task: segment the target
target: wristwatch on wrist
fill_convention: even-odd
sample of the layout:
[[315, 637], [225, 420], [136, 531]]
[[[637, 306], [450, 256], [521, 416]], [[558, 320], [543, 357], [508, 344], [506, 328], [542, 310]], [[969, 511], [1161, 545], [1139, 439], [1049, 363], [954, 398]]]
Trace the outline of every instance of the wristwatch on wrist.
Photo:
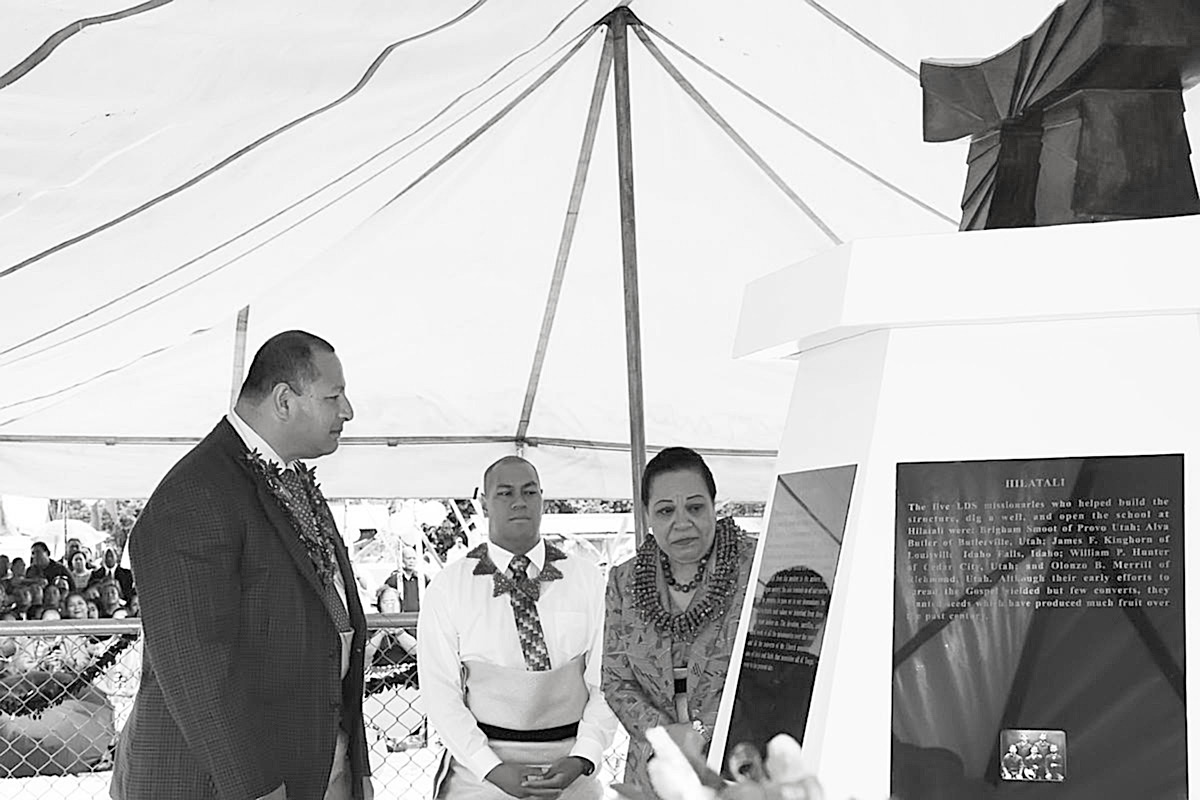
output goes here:
[[581, 774], [585, 776], [591, 776], [595, 771], [595, 765], [587, 758], [578, 755], [574, 755], [571, 757], [580, 761], [583, 766], [583, 770]]

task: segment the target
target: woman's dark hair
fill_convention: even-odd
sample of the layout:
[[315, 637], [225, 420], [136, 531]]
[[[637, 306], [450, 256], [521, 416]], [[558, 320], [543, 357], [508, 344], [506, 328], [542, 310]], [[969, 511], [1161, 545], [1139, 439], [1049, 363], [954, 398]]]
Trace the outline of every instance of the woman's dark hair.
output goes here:
[[710, 499], [714, 501], [716, 496], [716, 483], [711, 471], [701, 456], [692, 449], [684, 447], [670, 447], [661, 451], [647, 463], [642, 476], [640, 491], [643, 506], [648, 508], [652, 483], [655, 478], [662, 474], [679, 471], [691, 471], [697, 473], [705, 482]]

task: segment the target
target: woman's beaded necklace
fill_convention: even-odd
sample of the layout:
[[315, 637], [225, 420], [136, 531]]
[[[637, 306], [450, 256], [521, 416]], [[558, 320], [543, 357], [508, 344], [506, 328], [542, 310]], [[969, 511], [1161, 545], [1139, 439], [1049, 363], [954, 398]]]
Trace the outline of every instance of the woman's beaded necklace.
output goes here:
[[660, 562], [666, 582], [671, 588], [684, 593], [690, 593], [700, 585], [709, 556], [707, 554], [699, 561], [696, 572], [691, 580], [684, 583], [679, 583], [674, 576], [670, 564], [670, 559], [664, 551], [661, 555]]
[[[740, 542], [739, 529], [730, 517], [717, 521], [713, 545], [704, 562], [713, 561], [713, 568], [704, 592], [695, 598], [683, 613], [671, 614], [663, 605], [657, 586], [657, 569], [659, 560], [665, 557], [652, 536], [648, 536], [639, 549], [634, 566], [633, 604], [639, 611], [644, 620], [677, 639], [690, 643], [708, 622], [724, 614], [737, 585]], [[701, 567], [694, 579], [688, 583], [690, 591], [699, 585], [703, 572]]]

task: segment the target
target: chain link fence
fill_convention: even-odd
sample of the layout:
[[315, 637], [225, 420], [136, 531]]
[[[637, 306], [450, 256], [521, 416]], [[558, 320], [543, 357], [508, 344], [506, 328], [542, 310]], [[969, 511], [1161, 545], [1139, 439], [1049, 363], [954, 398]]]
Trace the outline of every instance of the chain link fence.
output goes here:
[[[43, 622], [0, 622], [0, 798], [40, 800], [87, 798], [107, 799], [115, 740], [130, 711], [137, 690], [141, 660], [140, 626], [136, 620], [90, 620]], [[416, 627], [416, 614], [368, 616], [371, 632], [371, 656], [366, 669], [364, 713], [377, 799], [428, 800], [442, 749], [435, 731], [429, 729], [422, 705], [414, 655], [407, 635]], [[622, 777], [627, 737], [620, 731], [601, 768], [601, 781], [606, 785]]]

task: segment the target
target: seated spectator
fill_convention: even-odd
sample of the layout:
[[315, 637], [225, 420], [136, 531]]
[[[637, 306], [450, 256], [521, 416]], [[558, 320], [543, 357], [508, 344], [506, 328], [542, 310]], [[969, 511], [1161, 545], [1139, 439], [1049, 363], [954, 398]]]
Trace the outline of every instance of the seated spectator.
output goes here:
[[[398, 664], [404, 662], [405, 656], [416, 652], [417, 639], [408, 631], [403, 629], [393, 632], [381, 629], [374, 634], [367, 645], [366, 663], [378, 666]], [[401, 602], [399, 593], [396, 589], [385, 584], [377, 592], [376, 607], [379, 613], [388, 614], [401, 613]]]
[[[84, 636], [61, 635], [57, 636], [18, 636], [4, 643], [2, 655], [11, 655], [0, 679], [0, 690], [11, 699], [41, 696], [53, 702], [39, 714], [0, 714], [0, 779], [88, 772], [100, 765], [116, 732], [113, 709], [105, 694], [90, 682], [75, 680], [106, 650], [106, 643], [90, 644]], [[46, 619], [54, 619], [57, 613], [47, 609]]]
[[21, 585], [16, 587], [15, 591], [13, 592], [15, 601], [15, 610], [20, 613], [23, 618], [28, 610], [33, 604], [31, 587], [25, 585]]
[[83, 548], [82, 545], [81, 540], [76, 537], [71, 537], [66, 542], [64, 556], [62, 560], [64, 564], [69, 565], [73, 554], [77, 552], [81, 552]]
[[87, 607], [87, 619], [96, 619], [101, 617], [99, 607], [96, 601], [92, 599], [86, 599]]
[[379, 613], [392, 614], [401, 612], [401, 602], [399, 594], [396, 588], [386, 584], [378, 590], [376, 598], [376, 607]]
[[99, 605], [100, 592], [100, 588], [99, 584], [91, 584], [83, 592], [86, 600], [96, 601]]
[[118, 565], [119, 561], [117, 551], [111, 547], [105, 547], [102, 565], [92, 573], [90, 584], [96, 585], [108, 580], [115, 581], [119, 589], [120, 597], [123, 601], [127, 601], [135, 592], [132, 572], [128, 569]]
[[68, 570], [61, 564], [50, 559], [50, 550], [45, 543], [38, 541], [31, 546], [31, 564], [26, 571], [26, 577], [42, 581], [44, 586], [50, 584], [60, 575], [70, 578]]
[[76, 591], [68, 594], [65, 599], [64, 604], [67, 619], [78, 620], [88, 618], [88, 607], [87, 602], [82, 593]]
[[82, 552], [76, 552], [71, 555], [69, 561], [70, 569], [71, 589], [82, 592], [91, 584], [92, 572], [89, 568], [85, 557]]
[[[103, 618], [113, 618], [117, 610], [125, 611], [120, 588], [115, 580], [105, 580], [99, 586], [100, 593], [99, 602], [100, 613]], [[120, 616], [124, 617], [125, 613]]]
[[42, 605], [48, 610], [53, 609], [57, 612], [61, 613], [62, 595], [60, 590], [57, 585], [50, 585], [45, 588], [43, 592], [43, 601]]
[[11, 586], [16, 586], [25, 578], [26, 570], [26, 565], [24, 559], [17, 557], [10, 562], [10, 578]]

